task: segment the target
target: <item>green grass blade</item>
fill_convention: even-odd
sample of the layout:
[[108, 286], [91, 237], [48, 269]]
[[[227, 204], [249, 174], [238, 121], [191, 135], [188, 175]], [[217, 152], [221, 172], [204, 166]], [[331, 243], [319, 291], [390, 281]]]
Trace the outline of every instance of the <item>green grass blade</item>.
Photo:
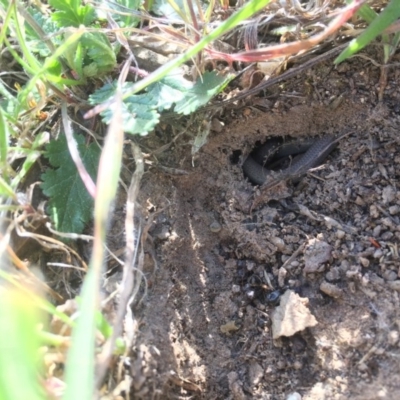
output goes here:
[[40, 339], [37, 331], [40, 320], [38, 311], [23, 292], [7, 287], [3, 286], [0, 292], [1, 296], [0, 309], [0, 368], [1, 372], [0, 377], [0, 398], [3, 400], [44, 400], [46, 397], [44, 391], [41, 387], [39, 381], [40, 364], [36, 361], [39, 359], [39, 353]]
[[13, 190], [1, 176], [0, 177], [0, 195], [4, 195], [4, 196], [12, 198], [15, 201], [17, 201], [17, 199], [16, 195]]
[[85, 278], [82, 290], [82, 302], [79, 315], [76, 326], [73, 330], [71, 342], [71, 347], [68, 355], [65, 374], [65, 379], [67, 386], [63, 400], [77, 400], [75, 399], [89, 400], [93, 398], [94, 388], [95, 339], [95, 317], [98, 305], [98, 280], [92, 265]]
[[[360, 17], [364, 19], [366, 22], [370, 24], [379, 14], [376, 13], [371, 7], [366, 4], [364, 4], [359, 10], [357, 13]], [[346, 3], [350, 3], [349, 1]]]
[[[93, 250], [88, 273], [83, 284], [81, 308], [76, 327], [72, 334], [72, 344], [66, 366], [66, 378], [67, 388], [63, 400], [92, 400], [95, 386], [94, 377], [95, 343], [95, 330], [99, 300], [99, 285], [104, 259], [104, 246], [108, 219], [116, 193], [118, 185], [118, 180], [122, 162], [123, 140], [124, 135], [122, 128], [121, 101], [116, 106], [114, 117], [110, 124], [100, 160], [97, 182], [97, 190], [95, 202], [95, 217]], [[117, 100], [120, 96], [117, 91]]]
[[390, 25], [397, 20], [400, 16], [400, 0], [391, 0], [384, 10], [374, 19], [366, 30], [357, 38], [350, 42], [349, 46], [337, 57], [334, 63], [337, 64], [343, 61], [362, 49], [379, 35]]
[[27, 44], [23, 29], [24, 25], [21, 21], [21, 18], [18, 13], [16, 2], [15, 1], [13, 9], [13, 16], [16, 24], [13, 24], [20, 48], [29, 66], [30, 70], [34, 71], [35, 73], [39, 71], [41, 66], [39, 62], [32, 53]]
[[52, 56], [47, 58], [44, 64], [34, 75], [26, 86], [21, 94], [20, 100], [23, 104], [25, 102], [29, 94], [34, 89], [36, 82], [40, 79], [44, 79], [49, 81], [56, 85], [61, 92], [64, 92], [63, 88], [60, 84], [78, 84], [84, 82], [67, 80], [57, 76], [53, 75], [47, 72], [57, 61], [58, 57], [61, 57], [68, 47], [73, 45], [74, 43], [78, 41], [84, 32], [84, 29], [76, 29], [61, 46], [60, 45]]
[[0, 6], [1, 16], [3, 17], [3, 21], [2, 26], [0, 30], [0, 48], [3, 48], [3, 42], [5, 38], [8, 31], [8, 26], [10, 21], [12, 17], [12, 12], [14, 4], [14, 2], [10, 2], [8, 9], [4, 18], [4, 11], [1, 5]]
[[6, 121], [4, 117], [4, 113], [0, 107], [0, 170], [2, 173], [3, 177], [5, 177], [5, 175], [7, 167], [7, 155], [8, 151], [9, 133], [8, 126]]

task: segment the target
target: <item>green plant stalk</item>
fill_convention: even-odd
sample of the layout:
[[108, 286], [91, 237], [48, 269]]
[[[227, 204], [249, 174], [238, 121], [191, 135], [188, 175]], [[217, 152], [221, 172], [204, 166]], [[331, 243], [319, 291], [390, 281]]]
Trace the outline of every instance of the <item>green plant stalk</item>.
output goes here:
[[215, 0], [210, 0], [209, 4], [206, 11], [204, 21], [204, 32], [207, 30], [206, 25], [209, 24], [212, 14], [213, 11], [215, 6]]
[[35, 74], [30, 80], [28, 84], [23, 91], [21, 101], [22, 102], [26, 101], [28, 94], [32, 91], [35, 86], [36, 82], [40, 79], [42, 79], [42, 75], [44, 75], [44, 79], [54, 84], [56, 88], [63, 92], [62, 84], [69, 85], [77, 85], [85, 83], [80, 80], [63, 79], [58, 76], [53, 75], [48, 73], [47, 71], [52, 64], [56, 62], [58, 58], [62, 56], [65, 51], [76, 42], [77, 42], [85, 31], [82, 29], [77, 29], [62, 45], [57, 48], [55, 52], [52, 56], [47, 58], [44, 64]]
[[9, 5], [5, 18], [4, 18], [2, 27], [0, 30], [0, 48], [4, 47], [3, 46], [3, 42], [6, 36], [8, 28], [9, 23], [12, 17], [12, 11], [14, 6], [15, 0], [12, 0]]
[[20, 23], [17, 9], [16, 0], [13, 5], [14, 5], [13, 10], [13, 14], [15, 22], [14, 26], [16, 31], [16, 35], [21, 49], [22, 53], [27, 61], [31, 71], [33, 71], [33, 73], [37, 73], [40, 69], [41, 66], [37, 59], [33, 56], [26, 43], [24, 35], [22, 31], [23, 23]]
[[[202, 39], [180, 56], [170, 61], [134, 85], [130, 91], [124, 94], [123, 99], [125, 99], [134, 94], [142, 90], [151, 84], [161, 79], [173, 70], [192, 58], [209, 44], [236, 26], [242, 21], [250, 17], [259, 11], [268, 4], [271, 0], [253, 0], [249, 2], [241, 9], [235, 13], [207, 36]], [[105, 106], [109, 107], [109, 102], [106, 102]]]
[[25, 69], [28, 74], [33, 75], [37, 72], [26, 62], [26, 61], [21, 58], [18, 54], [12, 47], [6, 37], [4, 40], [7, 47], [10, 52], [16, 61]]
[[205, 17], [202, 7], [201, 1], [199, 0], [194, 0], [194, 1], [199, 12], [199, 16], [200, 20], [204, 25], [205, 22]]
[[9, 134], [8, 125], [4, 116], [3, 110], [0, 107], [0, 171], [3, 177], [7, 182], [8, 178], [8, 169], [7, 156], [8, 152]]
[[94, 241], [93, 250], [88, 273], [83, 284], [80, 314], [77, 321], [77, 325], [72, 334], [72, 344], [67, 361], [65, 378], [67, 387], [63, 400], [92, 399], [95, 387], [94, 373], [96, 321], [99, 304], [99, 284], [105, 256], [104, 249], [108, 218], [117, 190], [122, 161], [123, 145], [124, 136], [122, 127], [121, 102], [121, 96], [118, 91], [116, 109], [107, 134], [100, 160], [95, 203]]
[[70, 339], [67, 337], [59, 335], [44, 331], [40, 330], [42, 331], [37, 332], [40, 339], [42, 345], [48, 346], [52, 346], [58, 348], [64, 346], [68, 346], [70, 343]]
[[18, 185], [26, 175], [27, 173], [41, 155], [43, 153], [39, 151], [32, 150], [27, 156], [23, 164], [21, 169], [19, 170], [17, 174], [12, 180], [11, 186], [15, 189], [19, 186]]
[[4, 195], [12, 199], [13, 199], [14, 202], [17, 202], [17, 198], [15, 193], [11, 187], [3, 178], [4, 177], [0, 176], [0, 195]]

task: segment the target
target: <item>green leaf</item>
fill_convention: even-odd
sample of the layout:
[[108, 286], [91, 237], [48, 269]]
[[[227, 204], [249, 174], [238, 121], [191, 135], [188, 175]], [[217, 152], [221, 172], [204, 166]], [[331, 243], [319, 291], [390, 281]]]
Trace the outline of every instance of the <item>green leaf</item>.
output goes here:
[[79, 27], [80, 25], [89, 26], [94, 20], [95, 16], [95, 12], [94, 8], [90, 5], [81, 6], [81, 0], [49, 0], [49, 4], [55, 9], [60, 11], [53, 12], [52, 17], [53, 21], [57, 23], [61, 27]]
[[[91, 61], [95, 63], [97, 68], [100, 73], [108, 72], [112, 70], [116, 64], [116, 56], [112, 47], [111, 46], [107, 36], [101, 33], [86, 33], [82, 36], [81, 41], [82, 45], [86, 48], [86, 55]], [[92, 63], [89, 62], [84, 64], [88, 65]]]
[[349, 46], [337, 57], [334, 63], [337, 64], [343, 61], [362, 49], [379, 35], [389, 26], [394, 22], [400, 17], [400, 0], [391, 0], [389, 4], [385, 8], [371, 23], [365, 31], [358, 37], [350, 42]]
[[200, 77], [196, 83], [183, 99], [177, 102], [175, 108], [175, 112], [187, 115], [193, 112], [206, 103], [226, 86], [233, 77], [234, 76], [226, 76], [220, 75], [214, 72], [207, 72], [201, 77]]
[[[49, 143], [46, 149], [46, 156], [49, 160], [50, 164], [57, 169], [48, 169], [42, 176], [43, 182], [42, 187], [45, 194], [50, 197], [49, 206], [49, 212], [56, 227], [56, 229], [62, 232], [70, 232], [81, 233], [86, 223], [92, 218], [93, 206], [93, 200], [87, 191], [70, 156], [65, 136], [63, 134], [57, 141], [53, 141]], [[85, 140], [82, 135], [76, 135], [75, 138], [78, 144], [78, 150], [85, 166], [90, 176], [94, 179], [96, 175], [100, 151], [95, 142], [88, 146], [84, 144]]]
[[[145, 135], [154, 128], [159, 121], [159, 114], [156, 109], [157, 107], [157, 103], [152, 96], [145, 94], [129, 96], [122, 104], [122, 114], [124, 130], [126, 133]], [[101, 103], [110, 98], [115, 94], [116, 86], [116, 82], [104, 86], [89, 97], [90, 104], [95, 105]], [[115, 107], [113, 106], [101, 113], [103, 120], [106, 124], [109, 124], [115, 111]], [[126, 82], [123, 87], [123, 91], [125, 92], [131, 89], [132, 83]]]
[[[122, 113], [124, 129], [126, 133], [145, 135], [154, 128], [159, 121], [160, 112], [169, 109], [176, 103], [175, 110], [177, 113], [189, 114], [208, 102], [213, 96], [221, 91], [228, 83], [232, 79], [233, 75], [222, 76], [212, 72], [206, 72], [194, 85], [190, 82], [186, 80], [180, 75], [169, 75], [163, 78], [159, 81], [147, 87], [145, 93], [137, 95], [132, 95], [124, 99], [122, 106]], [[116, 82], [104, 86], [89, 97], [90, 104], [95, 105], [100, 104], [108, 100], [114, 96], [116, 88]], [[108, 125], [115, 111], [114, 104], [101, 113], [104, 122]], [[129, 82], [124, 84], [123, 89], [123, 93], [128, 93], [134, 84]]]
[[156, 106], [159, 111], [166, 110], [171, 108], [173, 104], [181, 100], [186, 96], [188, 91], [193, 88], [193, 84], [185, 79], [184, 79], [182, 75], [168, 75], [157, 82], [151, 85], [147, 89], [147, 93], [153, 100]]
[[[378, 15], [371, 7], [366, 4], [362, 5], [364, 6], [361, 6], [357, 13], [360, 17], [364, 19], [366, 22], [371, 23]], [[347, 3], [352, 3], [348, 1]]]
[[[94, 32], [96, 33], [84, 33], [79, 41], [68, 47], [64, 53], [69, 66], [76, 72], [81, 79], [97, 76], [113, 70], [116, 64], [116, 54], [106, 35]], [[67, 40], [73, 33], [65, 33], [65, 39]]]
[[[122, 114], [124, 130], [125, 132], [133, 134], [145, 135], [150, 131], [158, 124], [160, 115], [156, 110], [156, 104], [152, 102], [152, 98], [146, 94], [141, 95], [135, 95], [131, 96], [124, 101], [122, 105]], [[109, 124], [115, 111], [115, 107], [112, 106], [101, 114], [105, 123]]]
[[97, 275], [94, 268], [89, 268], [88, 272], [85, 277], [81, 291], [82, 301], [80, 312], [76, 325], [72, 332], [72, 345], [69, 350], [65, 370], [65, 375], [66, 389], [62, 400], [74, 400], [81, 399], [88, 400], [94, 398], [95, 381], [94, 380], [95, 356], [95, 321], [98, 304], [98, 295], [99, 291]]

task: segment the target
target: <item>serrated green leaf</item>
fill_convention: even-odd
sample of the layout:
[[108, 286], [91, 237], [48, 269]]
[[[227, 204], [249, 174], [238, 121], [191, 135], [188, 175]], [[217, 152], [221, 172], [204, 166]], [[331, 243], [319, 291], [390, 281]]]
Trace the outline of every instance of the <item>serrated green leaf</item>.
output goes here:
[[[154, 97], [147, 94], [137, 95], [130, 96], [122, 103], [122, 114], [124, 130], [126, 133], [145, 135], [154, 128], [159, 121], [160, 116], [156, 109], [157, 107], [157, 102]], [[99, 104], [107, 100], [115, 94], [116, 86], [116, 82], [107, 84], [89, 97], [90, 104], [94, 105]], [[103, 120], [107, 125], [110, 122], [114, 112], [114, 107], [112, 106], [101, 113]], [[128, 92], [133, 84], [127, 81], [123, 86], [123, 92]]]
[[[102, 87], [89, 96], [89, 103], [92, 105], [96, 105], [106, 101], [115, 94], [116, 90], [116, 81], [111, 82], [113, 83], [108, 83], [106, 84]], [[131, 86], [129, 82], [125, 82], [122, 89], [124, 91], [130, 87]]]
[[[50, 164], [56, 169], [49, 169], [42, 175], [43, 185], [42, 183], [43, 192], [50, 198], [49, 205], [49, 212], [56, 227], [56, 229], [62, 232], [70, 232], [81, 233], [86, 223], [92, 218], [93, 204], [93, 200], [87, 191], [81, 179], [69, 153], [65, 136], [63, 134], [57, 141], [53, 141], [48, 144], [45, 155], [49, 160]], [[75, 135], [80, 155], [89, 174], [95, 181], [100, 153], [98, 146], [94, 143], [88, 146], [84, 144], [85, 140], [83, 136], [79, 135]]]
[[234, 77], [229, 75], [225, 76], [212, 72], [207, 72], [201, 77], [200, 77], [192, 89], [187, 92], [184, 98], [176, 103], [175, 108], [175, 112], [187, 115], [193, 112], [206, 103], [214, 96], [222, 90], [229, 82]]
[[86, 66], [82, 69], [83, 75], [84, 76], [89, 78], [90, 77], [94, 77], [98, 75], [99, 73], [97, 65], [98, 64], [92, 63]]
[[[102, 73], [107, 72], [112, 70], [116, 64], [116, 56], [114, 52], [106, 35], [97, 32], [95, 33], [86, 33], [82, 36], [81, 41], [82, 45], [86, 48], [86, 53], [87, 57], [97, 65], [98, 71]], [[88, 65], [91, 63], [87, 63]]]
[[[146, 94], [141, 95], [134, 95], [126, 99], [122, 105], [122, 114], [124, 131], [127, 133], [145, 135], [150, 131], [158, 124], [160, 115], [156, 110], [155, 104], [151, 102], [151, 98]], [[106, 124], [109, 124], [114, 112], [114, 108], [112, 105], [110, 108], [101, 113], [103, 120]]]
[[53, 12], [52, 17], [53, 21], [57, 23], [61, 27], [79, 27], [80, 25], [89, 26], [94, 20], [95, 16], [95, 12], [94, 8], [90, 5], [81, 6], [81, 1], [71, 0], [49, 0], [49, 4], [54, 8], [60, 11]]
[[[160, 116], [159, 112], [170, 108], [176, 103], [175, 110], [177, 113], [189, 114], [208, 102], [213, 96], [224, 88], [232, 78], [232, 76], [224, 76], [211, 72], [203, 75], [195, 85], [178, 75], [168, 75], [147, 88], [147, 93], [130, 96], [123, 101], [122, 110], [124, 129], [126, 133], [145, 135], [154, 128], [159, 121]], [[115, 94], [116, 82], [104, 86], [89, 97], [90, 104], [95, 105], [100, 104], [110, 99]], [[114, 110], [113, 105], [101, 113], [104, 122], [108, 124], [112, 117]], [[133, 83], [128, 82], [123, 85], [123, 93], [127, 93], [131, 90]]]
[[193, 88], [193, 84], [182, 77], [182, 75], [168, 75], [160, 80], [160, 81], [153, 84], [148, 87], [147, 92], [150, 97], [154, 99], [154, 103], [156, 103], [156, 106], [159, 111], [170, 109], [174, 103], [176, 103], [183, 99], [187, 94], [187, 92]]
[[335, 59], [334, 63], [337, 64], [343, 61], [362, 49], [379, 35], [382, 34], [385, 29], [394, 22], [400, 17], [400, 0], [391, 0], [390, 2], [379, 15], [375, 18], [364, 32], [359, 36], [355, 39], [351, 41], [348, 47]]

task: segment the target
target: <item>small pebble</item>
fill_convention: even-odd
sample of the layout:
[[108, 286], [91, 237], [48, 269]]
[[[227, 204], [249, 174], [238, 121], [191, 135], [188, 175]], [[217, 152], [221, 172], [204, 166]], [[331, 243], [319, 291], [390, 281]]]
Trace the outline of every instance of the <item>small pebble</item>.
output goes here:
[[209, 228], [210, 228], [211, 232], [212, 232], [216, 233], [221, 231], [221, 228], [222, 230], [221, 224], [216, 221], [212, 222]]
[[383, 256], [383, 252], [382, 249], [378, 249], [374, 252], [373, 257], [373, 258], [378, 259], [379, 259]]
[[370, 265], [370, 261], [368, 259], [364, 257], [360, 257], [359, 260], [361, 264], [364, 268], [366, 268]]
[[246, 269], [251, 272], [252, 271], [253, 271], [255, 267], [255, 263], [251, 261], [247, 261], [246, 265]]
[[394, 205], [390, 207], [389, 208], [388, 210], [391, 215], [395, 215], [399, 213], [400, 209], [400, 207], [398, 205]]
[[384, 285], [385, 282], [384, 279], [373, 273], [373, 274], [370, 275], [370, 281], [376, 285]]
[[169, 227], [167, 226], [163, 226], [160, 233], [159, 233], [155, 236], [160, 240], [167, 240], [170, 236], [171, 235], [169, 231]]
[[295, 361], [293, 364], [293, 368], [297, 370], [299, 370], [303, 368], [303, 363], [299, 361]]
[[350, 264], [348, 260], [343, 260], [340, 265], [340, 269], [344, 272], [347, 272], [350, 268]]
[[387, 186], [383, 189], [382, 194], [383, 203], [386, 204], [387, 204], [391, 202], [395, 199], [396, 193], [393, 187], [391, 186]]
[[326, 273], [325, 277], [327, 281], [335, 281], [339, 279], [340, 277], [340, 269], [338, 268], [332, 268], [331, 270]]
[[374, 238], [378, 238], [380, 235], [382, 228], [382, 226], [381, 225], [377, 225], [373, 230], [373, 236]]
[[270, 237], [270, 241], [276, 246], [279, 251], [283, 251], [285, 248], [286, 247], [285, 243], [282, 238], [276, 237], [272, 237], [271, 239]]
[[240, 293], [241, 289], [239, 285], [232, 285], [232, 292], [235, 293]]
[[295, 260], [291, 262], [290, 265], [292, 268], [295, 268], [299, 266], [300, 265], [299, 261]]
[[334, 298], [339, 298], [342, 296], [343, 292], [341, 289], [334, 285], [325, 281], [326, 282], [322, 282], [320, 286], [320, 290], [327, 295]]
[[360, 206], [364, 206], [365, 204], [364, 200], [359, 196], [358, 195], [355, 201], [356, 204]]
[[371, 217], [374, 218], [378, 218], [379, 216], [379, 211], [377, 207], [375, 206], [377, 205], [371, 205], [369, 210], [370, 214]]
[[390, 240], [393, 236], [393, 233], [389, 231], [384, 232], [381, 236], [382, 240], [386, 241]]
[[297, 392], [294, 392], [290, 394], [286, 397], [286, 400], [300, 400], [302, 399], [301, 395]]
[[386, 270], [382, 275], [385, 280], [388, 281], [395, 281], [397, 278], [397, 273], [394, 271], [390, 270]]
[[336, 233], [337, 238], [339, 239], [343, 239], [345, 235], [345, 232], [341, 230], [338, 230]]
[[396, 227], [391, 218], [385, 217], [386, 218], [382, 218], [381, 220], [384, 226], [385, 226], [394, 230], [396, 229]]
[[390, 345], [394, 345], [398, 342], [399, 338], [399, 332], [394, 330], [393, 330], [388, 333], [388, 341]]
[[394, 281], [390, 281], [388, 282], [388, 286], [393, 290], [400, 292], [400, 280], [396, 280]]

